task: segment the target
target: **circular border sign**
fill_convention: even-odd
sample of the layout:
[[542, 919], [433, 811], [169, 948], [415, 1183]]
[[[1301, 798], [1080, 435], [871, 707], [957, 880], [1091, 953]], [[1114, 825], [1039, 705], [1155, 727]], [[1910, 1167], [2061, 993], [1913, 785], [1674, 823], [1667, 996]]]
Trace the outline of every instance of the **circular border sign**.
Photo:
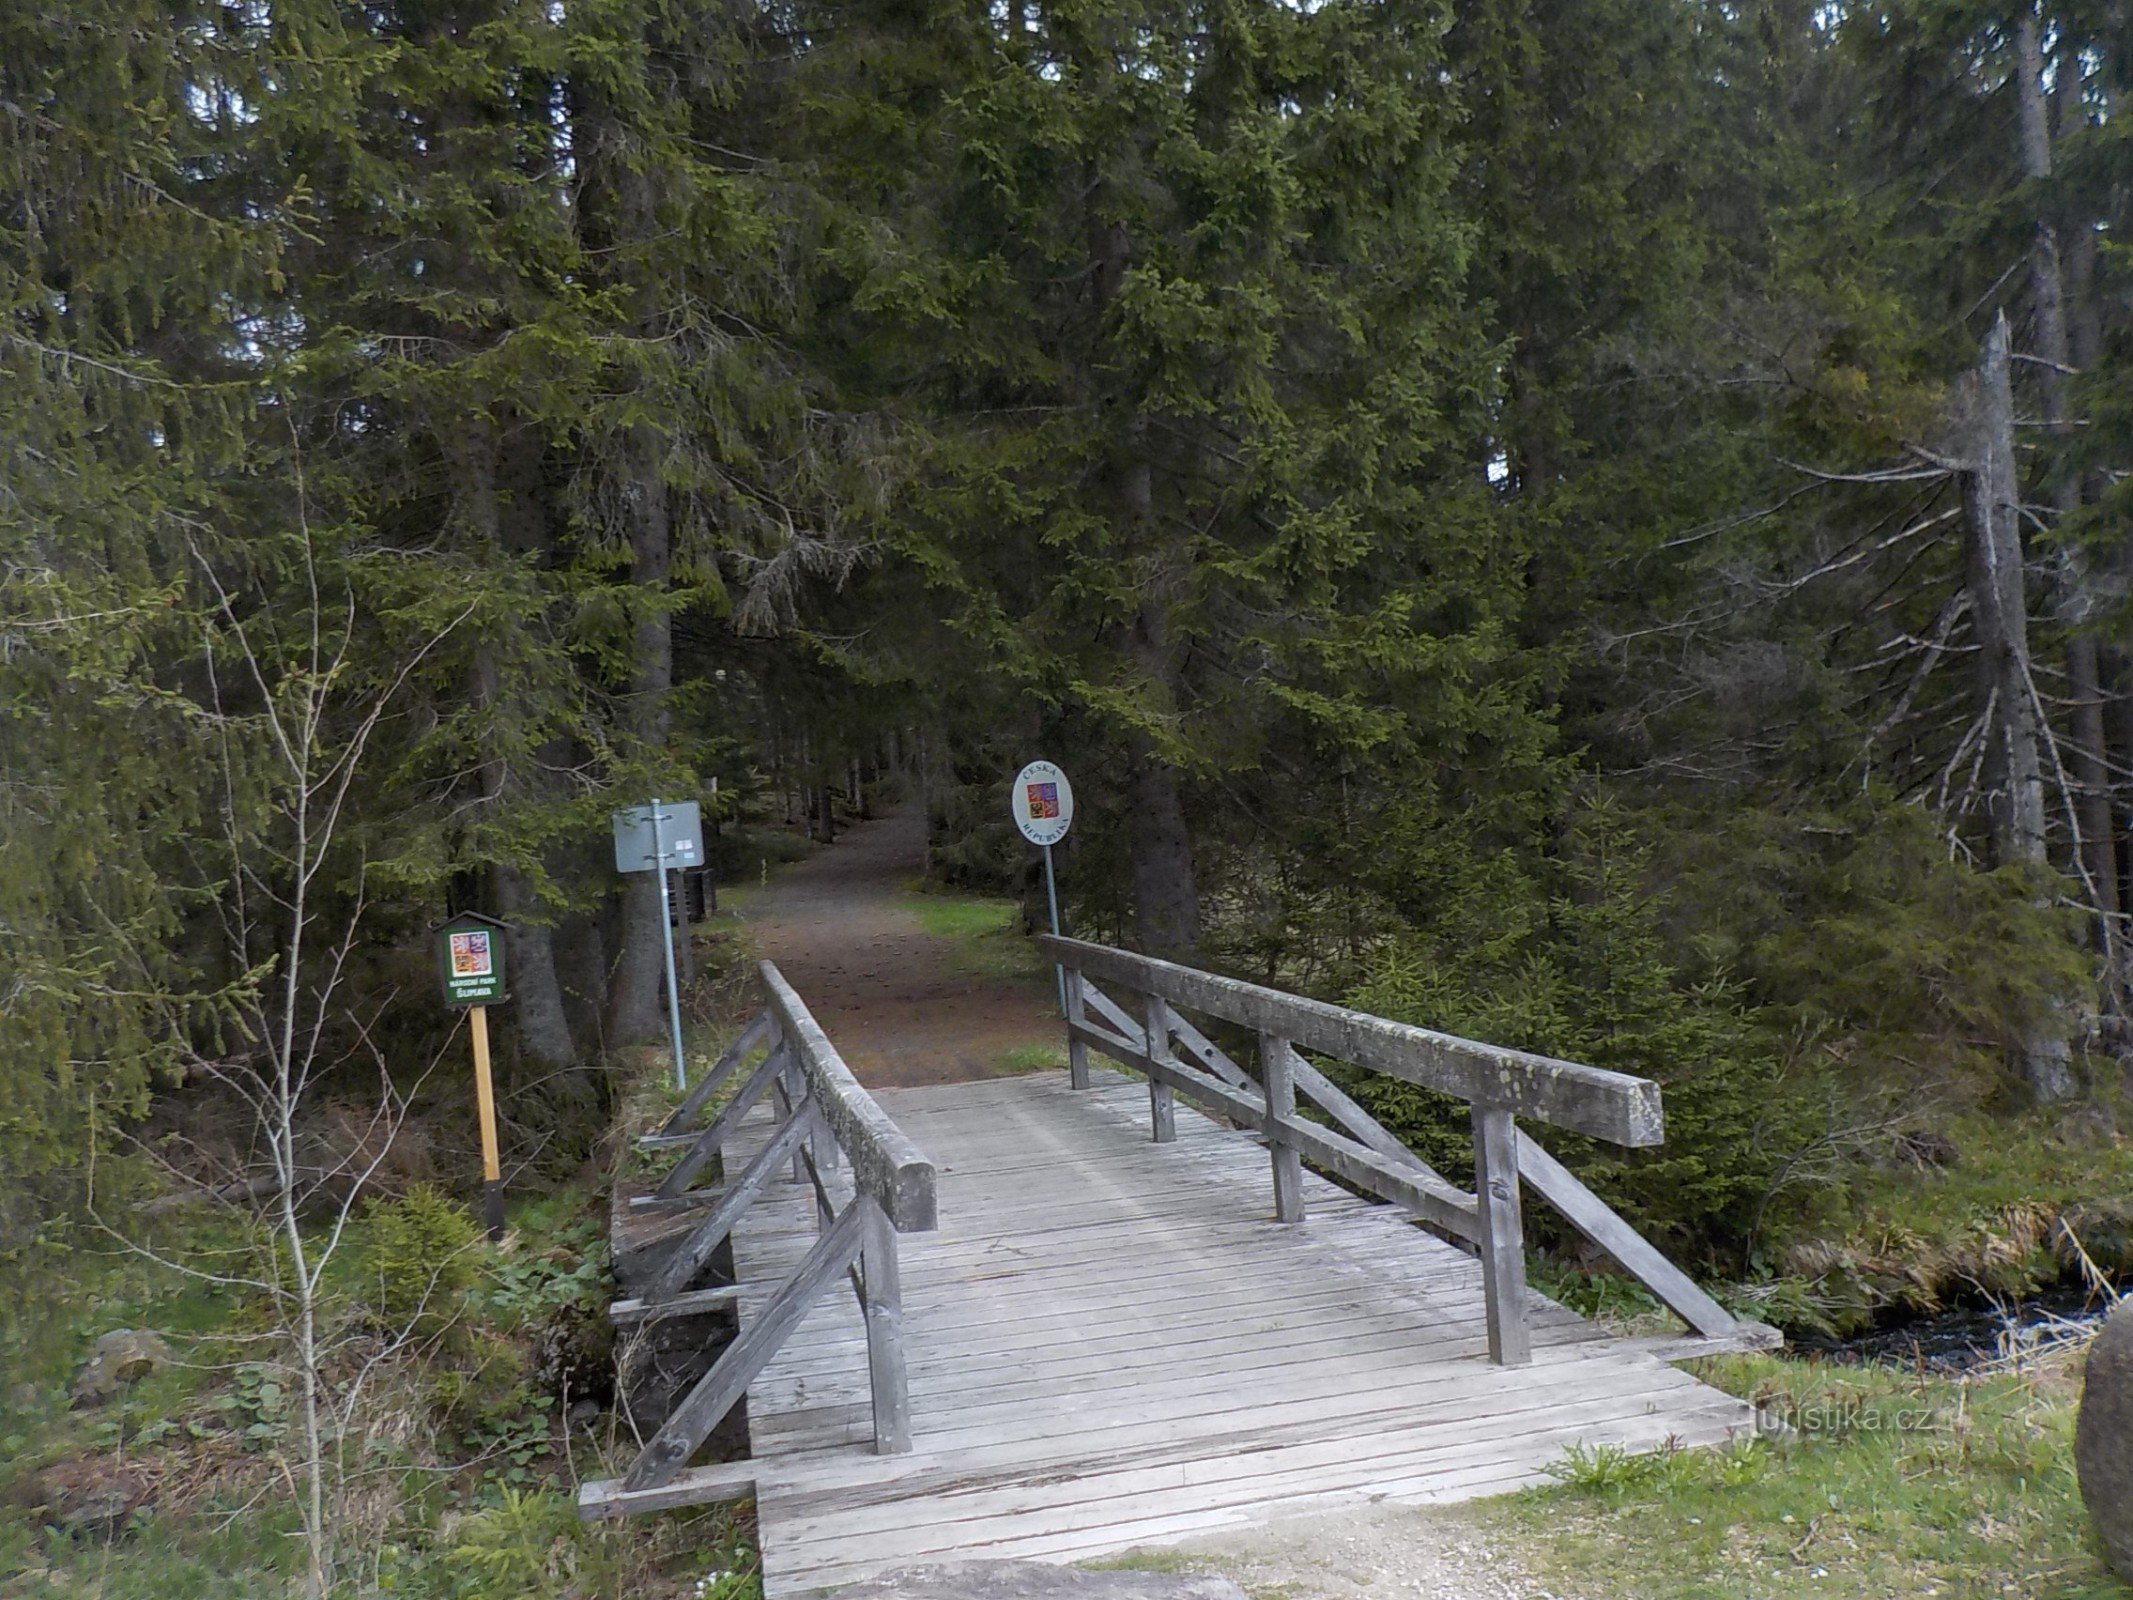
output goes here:
[[1072, 823], [1074, 808], [1072, 788], [1064, 772], [1052, 762], [1040, 759], [1027, 764], [1014, 779], [1011, 790], [1011, 811], [1017, 828], [1028, 841], [1041, 847], [1056, 844], [1066, 835]]

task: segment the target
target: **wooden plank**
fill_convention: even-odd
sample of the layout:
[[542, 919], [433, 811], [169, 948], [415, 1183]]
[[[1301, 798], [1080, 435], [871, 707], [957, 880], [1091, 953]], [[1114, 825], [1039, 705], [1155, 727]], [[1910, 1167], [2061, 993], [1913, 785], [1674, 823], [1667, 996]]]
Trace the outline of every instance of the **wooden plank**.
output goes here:
[[754, 1497], [757, 1487], [757, 1465], [752, 1460], [734, 1463], [709, 1465], [684, 1471], [658, 1487], [634, 1491], [625, 1489], [621, 1480], [591, 1480], [580, 1485], [577, 1513], [582, 1521], [617, 1519], [630, 1515]]
[[722, 1054], [718, 1061], [689, 1092], [653, 1137], [660, 1139], [677, 1137], [690, 1129], [711, 1098], [752, 1051], [768, 1037], [773, 1026], [768, 1010], [758, 1013]]
[[[865, 1211], [855, 1205], [824, 1235], [807, 1258], [668, 1417], [623, 1479], [624, 1489], [637, 1492], [670, 1482], [738, 1400], [781, 1346], [827, 1284], [841, 1274], [859, 1253], [864, 1237]], [[805, 1127], [797, 1117], [786, 1124], [788, 1131]], [[775, 1140], [764, 1150], [782, 1155]]]
[[1625, 1146], [1640, 1147], [1663, 1143], [1664, 1125], [1658, 1086], [1649, 1080], [1439, 1033], [1168, 962], [1077, 940], [1041, 934], [1035, 942], [1049, 959], [1079, 971], [1251, 1029], [1278, 1033], [1305, 1047], [1474, 1102], [1484, 1102]]
[[1284, 1132], [1284, 1125], [1295, 1120], [1296, 1100], [1291, 1068], [1294, 1053], [1287, 1040], [1275, 1034], [1261, 1034], [1259, 1041], [1259, 1055], [1267, 1113], [1266, 1127], [1271, 1157], [1276, 1220], [1286, 1224], [1300, 1223], [1304, 1217], [1301, 1157], [1295, 1141]]
[[782, 1040], [768, 1054], [748, 1080], [697, 1139], [656, 1190], [658, 1197], [672, 1198], [686, 1191], [713, 1157], [718, 1154], [735, 1127], [741, 1123], [783, 1071], [788, 1045]]
[[665, 1300], [653, 1301], [631, 1298], [611, 1302], [608, 1308], [608, 1319], [618, 1327], [632, 1326], [682, 1316], [702, 1314], [732, 1307], [742, 1293], [738, 1285], [727, 1285], [682, 1293]]
[[768, 1180], [773, 1169], [797, 1150], [813, 1122], [809, 1104], [804, 1104], [778, 1130], [723, 1193], [717, 1205], [677, 1247], [663, 1267], [647, 1298], [664, 1301], [688, 1290]]
[[1518, 1158], [1518, 1135], [1513, 1114], [1505, 1107], [1477, 1105], [1472, 1108], [1481, 1250], [1490, 1360], [1500, 1366], [1524, 1366], [1533, 1355], [1525, 1314], [1526, 1288]]
[[864, 1212], [861, 1272], [874, 1449], [879, 1454], [905, 1453], [912, 1449], [910, 1397], [903, 1342], [903, 1307], [896, 1234], [885, 1215], [869, 1196], [861, 1195], [852, 1204]]
[[1425, 1173], [1447, 1189], [1457, 1192], [1457, 1188], [1369, 1114], [1324, 1073], [1291, 1047], [1290, 1051], [1291, 1073], [1298, 1091], [1320, 1106], [1349, 1136], [1397, 1164]]
[[1737, 1320], [1656, 1249], [1545, 1149], [1520, 1132], [1516, 1138], [1519, 1176], [1549, 1202], [1586, 1238], [1607, 1252], [1696, 1332], [1712, 1339], [1728, 1339], [1739, 1335]]
[[759, 966], [771, 1008], [793, 1049], [797, 1064], [822, 1115], [852, 1167], [855, 1190], [870, 1195], [900, 1232], [927, 1231], [938, 1226], [935, 1168], [858, 1083], [817, 1022], [771, 962]]

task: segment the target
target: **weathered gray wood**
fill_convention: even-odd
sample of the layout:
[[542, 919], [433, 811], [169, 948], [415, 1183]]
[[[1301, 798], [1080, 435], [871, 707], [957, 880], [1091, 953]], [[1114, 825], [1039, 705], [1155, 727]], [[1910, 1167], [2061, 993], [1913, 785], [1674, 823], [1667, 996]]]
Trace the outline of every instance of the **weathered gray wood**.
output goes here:
[[[806, 1094], [797, 1065], [790, 1058], [773, 1091], [780, 1121], [791, 1115], [794, 1109], [804, 1101]], [[792, 1159], [790, 1181], [797, 1184], [807, 1181], [808, 1174], [803, 1159], [804, 1145], [795, 1147]], [[810, 1141], [816, 1136], [812, 1121], [809, 1130]]]
[[1739, 1322], [1635, 1230], [1547, 1151], [1520, 1131], [1517, 1137], [1517, 1159], [1520, 1177], [1546, 1199], [1583, 1235], [1608, 1253], [1697, 1333], [1713, 1339], [1730, 1339], [1739, 1333]]
[[851, 1166], [855, 1189], [872, 1197], [900, 1232], [927, 1231], [937, 1226], [934, 1167], [858, 1083], [815, 1019], [771, 962], [759, 967], [772, 1011], [793, 1054], [806, 1087]]
[[1271, 1156], [1276, 1219], [1284, 1223], [1302, 1222], [1304, 1214], [1301, 1158], [1294, 1140], [1283, 1126], [1295, 1120], [1296, 1101], [1291, 1066], [1295, 1054], [1285, 1039], [1275, 1034], [1260, 1035], [1259, 1056], [1267, 1116], [1266, 1130]]
[[756, 1046], [764, 1042], [772, 1026], [768, 1011], [758, 1013], [722, 1054], [718, 1061], [690, 1091], [661, 1126], [655, 1138], [678, 1135], [689, 1129], [712, 1097]]
[[1069, 1042], [1068, 1049], [1070, 1086], [1078, 1091], [1088, 1089], [1090, 1082], [1086, 1043], [1072, 1034], [1072, 1027], [1083, 1020], [1085, 1013], [1084, 993], [1086, 982], [1078, 971], [1062, 968], [1065, 1019], [1069, 1028]]
[[[865, 1239], [866, 1210], [856, 1204], [846, 1210], [769, 1302], [668, 1417], [622, 1480], [624, 1489], [633, 1492], [659, 1487], [673, 1479], [784, 1343], [828, 1283], [844, 1272], [858, 1255]], [[781, 1160], [787, 1155], [775, 1140], [764, 1148]], [[785, 1128], [805, 1130], [796, 1117]]]
[[1133, 1049], [1145, 1049], [1145, 1039], [1140, 1022], [1125, 1009], [1084, 977], [1084, 997], [1087, 1010], [1094, 1013], [1102, 1023], [1130, 1041]]
[[1173, 1035], [1176, 1045], [1212, 1074], [1235, 1087], [1256, 1092], [1259, 1086], [1247, 1071], [1187, 1019], [1172, 1010], [1170, 1014]]
[[722, 1188], [694, 1189], [675, 1196], [665, 1196], [657, 1194], [631, 1196], [628, 1201], [628, 1208], [634, 1214], [650, 1213], [664, 1214], [700, 1208], [718, 1203], [724, 1192]]
[[621, 1480], [592, 1480], [580, 1485], [577, 1513], [582, 1521], [615, 1519], [638, 1514], [748, 1498], [756, 1494], [757, 1466], [752, 1460], [734, 1463], [709, 1465], [680, 1472], [659, 1487], [634, 1491], [625, 1489]]
[[1415, 1169], [1449, 1188], [1457, 1188], [1375, 1119], [1325, 1074], [1291, 1047], [1289, 1055], [1293, 1080], [1298, 1091], [1322, 1108], [1347, 1134], [1395, 1163]]
[[753, 1108], [782, 1072], [787, 1048], [782, 1042], [771, 1050], [744, 1085], [723, 1108], [662, 1182], [656, 1192], [659, 1197], [672, 1198], [685, 1192], [713, 1157], [719, 1153], [731, 1131]]
[[854, 1198], [853, 1207], [864, 1212], [861, 1270], [874, 1447], [877, 1454], [900, 1454], [912, 1449], [909, 1385], [904, 1350], [903, 1304], [896, 1235], [885, 1214], [867, 1195]]
[[729, 1186], [713, 1210], [682, 1240], [661, 1270], [646, 1298], [664, 1301], [687, 1290], [709, 1263], [711, 1257], [767, 1182], [774, 1167], [798, 1150], [812, 1123], [810, 1104], [804, 1102]]
[[[793, 1600], [894, 1565], [961, 1550], [1062, 1561], [1343, 1504], [1401, 1504], [1511, 1489], [1536, 1481], [1570, 1442], [1639, 1449], [1710, 1444], [1753, 1424], [1750, 1410], [1532, 1296], [1533, 1365], [1511, 1370], [1487, 1363], [1480, 1263], [1306, 1169], [1307, 1225], [1288, 1229], [1267, 1220], [1268, 1158], [1254, 1142], [1198, 1115], [1180, 1114], [1175, 1144], [1147, 1143], [1145, 1085], [1092, 1064], [1091, 1089], [1072, 1092], [1066, 1072], [877, 1092], [884, 1108], [940, 1162], [941, 1232], [898, 1238], [914, 1451], [876, 1457], [863, 1313], [841, 1294], [826, 1294], [746, 1392], [751, 1436], [763, 1473], [758, 1504], [766, 1597]], [[813, 1208], [804, 1192], [771, 1185], [733, 1239], [747, 1322], [815, 1242]], [[1247, 1111], [1253, 1100], [1191, 1066], [1180, 1049], [1179, 1070]], [[772, 1131], [760, 1115], [737, 1135], [736, 1165]], [[1320, 1133], [1396, 1172], [1391, 1160], [1323, 1127]]]
[[1648, 1080], [1438, 1033], [1167, 962], [1077, 940], [1041, 935], [1036, 942], [1047, 958], [1081, 972], [1258, 1031], [1275, 1031], [1299, 1045], [1411, 1082], [1634, 1148], [1663, 1143], [1664, 1125], [1658, 1086]]
[[[1306, 1160], [1460, 1238], [1476, 1239], [1479, 1231], [1475, 1201], [1427, 1171], [1401, 1167], [1355, 1141], [1299, 1119], [1288, 1123], [1282, 1131]], [[1163, 1082], [1197, 1104], [1236, 1125], [1264, 1135], [1269, 1131], [1264, 1103], [1257, 1097], [1231, 1088], [1175, 1062], [1157, 1062], [1110, 1031], [1084, 1023], [1078, 1032], [1085, 1041], [1126, 1065]]]
[[611, 1302], [608, 1308], [609, 1319], [618, 1328], [652, 1322], [680, 1316], [697, 1315], [732, 1307], [737, 1301], [741, 1292], [737, 1284], [684, 1292], [659, 1302], [632, 1298]]
[[1518, 1157], [1518, 1133], [1512, 1111], [1501, 1106], [1475, 1105], [1472, 1110], [1481, 1252], [1490, 1359], [1499, 1366], [1523, 1366], [1531, 1361], [1531, 1339], [1525, 1316], [1526, 1286]]
[[[1170, 1046], [1170, 1010], [1160, 995], [1148, 994], [1143, 997], [1145, 1009], [1144, 1036], [1147, 1041], [1151, 1066], [1179, 1070]], [[1175, 1108], [1172, 1081], [1164, 1071], [1150, 1070], [1149, 1077], [1150, 1114], [1153, 1142], [1172, 1143], [1176, 1137]]]

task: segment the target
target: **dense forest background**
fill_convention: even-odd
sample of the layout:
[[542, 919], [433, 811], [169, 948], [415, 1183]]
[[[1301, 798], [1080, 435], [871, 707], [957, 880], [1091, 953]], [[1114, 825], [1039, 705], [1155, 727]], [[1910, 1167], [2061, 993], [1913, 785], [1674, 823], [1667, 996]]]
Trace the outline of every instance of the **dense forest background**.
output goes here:
[[[831, 833], [839, 801], [886, 779], [928, 807], [942, 877], [998, 887], [1027, 881], [1000, 785], [1031, 754], [1068, 767], [1083, 810], [1063, 871], [1076, 928], [1449, 1029], [1646, 1073], [1667, 1082], [1672, 1139], [1654, 1159], [1590, 1166], [1677, 1244], [1752, 1270], [1772, 1207], [1850, 1163], [1933, 1155], [1950, 1119], [2073, 1103], [2105, 1118], [2132, 1043], [2133, 687], [2129, 198], [2133, 15], [2124, 5], [1543, 0], [837, 0], [751, 7], [683, 0], [87, 0], [0, 10], [0, 1249], [69, 1217], [160, 1092], [203, 1073], [274, 1088], [416, 1070], [440, 1048], [425, 928], [448, 910], [490, 911], [518, 929], [502, 1066], [508, 1118], [581, 1149], [600, 1125], [612, 1051], [659, 1035], [658, 914], [650, 879], [613, 877], [605, 813], [656, 792], [713, 807], [727, 871], [756, 871], [745, 829], [792, 817]], [[1426, 1140], [1434, 1107], [1380, 1102]]]

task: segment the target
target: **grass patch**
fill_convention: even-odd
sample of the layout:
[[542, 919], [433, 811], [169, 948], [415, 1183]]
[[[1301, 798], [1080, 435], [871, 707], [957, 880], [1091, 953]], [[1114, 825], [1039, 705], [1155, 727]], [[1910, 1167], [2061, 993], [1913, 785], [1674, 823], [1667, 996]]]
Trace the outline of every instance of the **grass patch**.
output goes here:
[[1068, 1064], [1067, 1052], [1063, 1045], [1033, 1044], [1014, 1046], [1000, 1056], [999, 1071], [1004, 1074], [1018, 1074], [1037, 1071], [1064, 1069]]
[[1834, 1596], [1939, 1596], [1949, 1600], [2127, 1600], [2133, 1592], [2110, 1576], [2090, 1542], [2071, 1463], [2074, 1362], [2046, 1373], [1937, 1380], [1880, 1368], [1837, 1368], [1771, 1357], [1739, 1357], [1704, 1363], [1703, 1378], [1793, 1422], [1791, 1440], [1760, 1439], [1723, 1450], [1632, 1456], [1604, 1448], [1571, 1453], [1558, 1468], [1559, 1486], [1529, 1492], [1483, 1514], [1518, 1539], [1538, 1576], [1590, 1600], [1790, 1600]]
[[927, 935], [949, 942], [949, 966], [966, 975], [997, 981], [1042, 981], [1050, 969], [1032, 942], [1019, 931], [1019, 907], [1013, 900], [911, 893], [905, 905]]
[[2031, 1114], [2014, 1120], [1974, 1116], [1949, 1125], [1945, 1164], [1924, 1167], [1902, 1162], [1848, 1169], [1840, 1182], [1819, 1187], [1812, 1206], [1775, 1251], [1774, 1305], [1756, 1313], [1801, 1330], [1846, 1335], [1863, 1331], [1890, 1314], [1929, 1314], [1959, 1303], [2022, 1298], [2059, 1283], [2081, 1282], [2083, 1269], [2071, 1239], [2106, 1273], [2133, 1275], [2133, 1143], [2092, 1121]]

